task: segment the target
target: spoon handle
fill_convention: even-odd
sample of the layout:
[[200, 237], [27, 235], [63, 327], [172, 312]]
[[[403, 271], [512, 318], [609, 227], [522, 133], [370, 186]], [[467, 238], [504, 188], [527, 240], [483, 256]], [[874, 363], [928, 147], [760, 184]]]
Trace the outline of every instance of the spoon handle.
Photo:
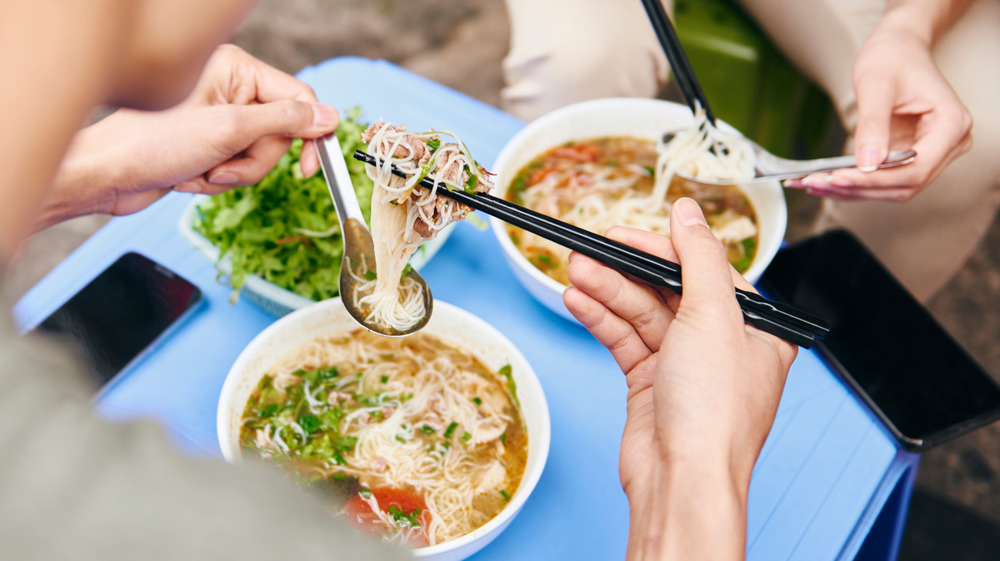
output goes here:
[[345, 225], [350, 218], [354, 218], [364, 225], [365, 223], [344, 157], [339, 141], [334, 133], [314, 140], [316, 146], [321, 167], [327, 182], [330, 193], [334, 201], [340, 223]]

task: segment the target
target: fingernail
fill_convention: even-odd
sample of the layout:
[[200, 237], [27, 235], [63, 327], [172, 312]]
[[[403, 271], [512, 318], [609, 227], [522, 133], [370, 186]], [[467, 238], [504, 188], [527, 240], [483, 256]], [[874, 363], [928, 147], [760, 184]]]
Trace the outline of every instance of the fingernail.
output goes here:
[[696, 202], [689, 198], [682, 198], [677, 200], [674, 204], [677, 210], [677, 214], [680, 219], [681, 223], [687, 226], [699, 225], [708, 226], [707, 222], [700, 208]]
[[805, 187], [801, 179], [790, 179], [783, 181], [783, 187], [788, 188], [801, 189]]
[[860, 171], [868, 172], [876, 170], [881, 161], [881, 152], [878, 148], [872, 147], [865, 147], [860, 150], [858, 154], [857, 167]]
[[836, 176], [832, 176], [829, 180], [830, 185], [841, 188], [850, 188], [855, 186], [853, 181], [846, 178]]
[[802, 180], [803, 185], [810, 187], [824, 186], [827, 182], [827, 177], [824, 175], [820, 175], [814, 174], [806, 177]]
[[232, 184], [238, 182], [238, 177], [234, 172], [222, 171], [208, 177], [208, 182], [215, 184]]
[[190, 193], [200, 193], [201, 191], [200, 185], [194, 181], [185, 181], [174, 186], [173, 190], [177, 192]]
[[336, 123], [339, 117], [337, 110], [333, 107], [328, 105], [320, 105], [318, 104], [313, 106], [314, 112], [314, 126], [327, 127]]

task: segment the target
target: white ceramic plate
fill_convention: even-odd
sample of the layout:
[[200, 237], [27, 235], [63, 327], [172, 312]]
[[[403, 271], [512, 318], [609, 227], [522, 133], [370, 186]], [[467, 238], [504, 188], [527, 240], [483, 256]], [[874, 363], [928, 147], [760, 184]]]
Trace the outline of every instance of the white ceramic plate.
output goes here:
[[[279, 317], [316, 302], [268, 281], [257, 275], [251, 275], [246, 278], [241, 294], [270, 314]], [[231, 263], [228, 256], [219, 262], [219, 249], [192, 227], [198, 216], [197, 206], [209, 198], [205, 195], [196, 195], [181, 216], [178, 226], [179, 231], [199, 252], [214, 263], [218, 262], [218, 269], [225, 275], [231, 274]], [[440, 249], [451, 234], [454, 224], [445, 228], [433, 239], [423, 244], [408, 262], [419, 271]]]

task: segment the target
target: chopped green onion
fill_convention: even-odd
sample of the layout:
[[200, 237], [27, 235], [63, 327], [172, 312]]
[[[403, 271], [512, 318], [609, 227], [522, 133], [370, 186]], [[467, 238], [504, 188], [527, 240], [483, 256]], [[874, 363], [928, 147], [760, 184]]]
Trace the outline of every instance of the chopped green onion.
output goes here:
[[507, 388], [516, 406], [520, 404], [516, 394], [516, 383], [513, 378], [511, 365], [507, 364], [500, 369], [498, 373], [506, 378], [507, 382]]
[[444, 437], [447, 439], [451, 438], [457, 428], [458, 428], [459, 424], [453, 421], [449, 424], [444, 433]]
[[477, 396], [472, 399], [473, 402], [478, 406], [482, 404], [482, 400], [481, 398]]

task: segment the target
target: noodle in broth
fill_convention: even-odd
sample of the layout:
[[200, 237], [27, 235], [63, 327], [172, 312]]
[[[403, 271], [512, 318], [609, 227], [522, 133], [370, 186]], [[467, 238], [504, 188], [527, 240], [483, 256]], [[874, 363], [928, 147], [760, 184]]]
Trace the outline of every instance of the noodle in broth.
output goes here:
[[[681, 197], [692, 197], [700, 203], [714, 234], [725, 244], [730, 261], [741, 274], [748, 269], [756, 253], [757, 237], [756, 213], [745, 194], [736, 186], [716, 186], [691, 182], [673, 174], [678, 169], [690, 170], [669, 162], [653, 141], [629, 137], [606, 137], [570, 142], [547, 151], [527, 164], [514, 178], [506, 194], [506, 199], [601, 235], [613, 226], [620, 225], [669, 235], [669, 216], [672, 202]], [[508, 225], [507, 231], [514, 245], [536, 267], [558, 282], [568, 285], [568, 249], [524, 230]], [[690, 139], [679, 135], [674, 139], [682, 141], [678, 154], [691, 152]], [[702, 165], [699, 169], [704, 170], [710, 166]]]
[[341, 493], [340, 509], [354, 524], [412, 546], [433, 545], [459, 537], [486, 523], [500, 511], [519, 486], [527, 457], [527, 439], [509, 366], [493, 373], [469, 353], [424, 333], [402, 338], [386, 338], [358, 330], [319, 338], [300, 347], [271, 367], [246, 405], [242, 421], [240, 444], [289, 467], [303, 483], [331, 485]]

